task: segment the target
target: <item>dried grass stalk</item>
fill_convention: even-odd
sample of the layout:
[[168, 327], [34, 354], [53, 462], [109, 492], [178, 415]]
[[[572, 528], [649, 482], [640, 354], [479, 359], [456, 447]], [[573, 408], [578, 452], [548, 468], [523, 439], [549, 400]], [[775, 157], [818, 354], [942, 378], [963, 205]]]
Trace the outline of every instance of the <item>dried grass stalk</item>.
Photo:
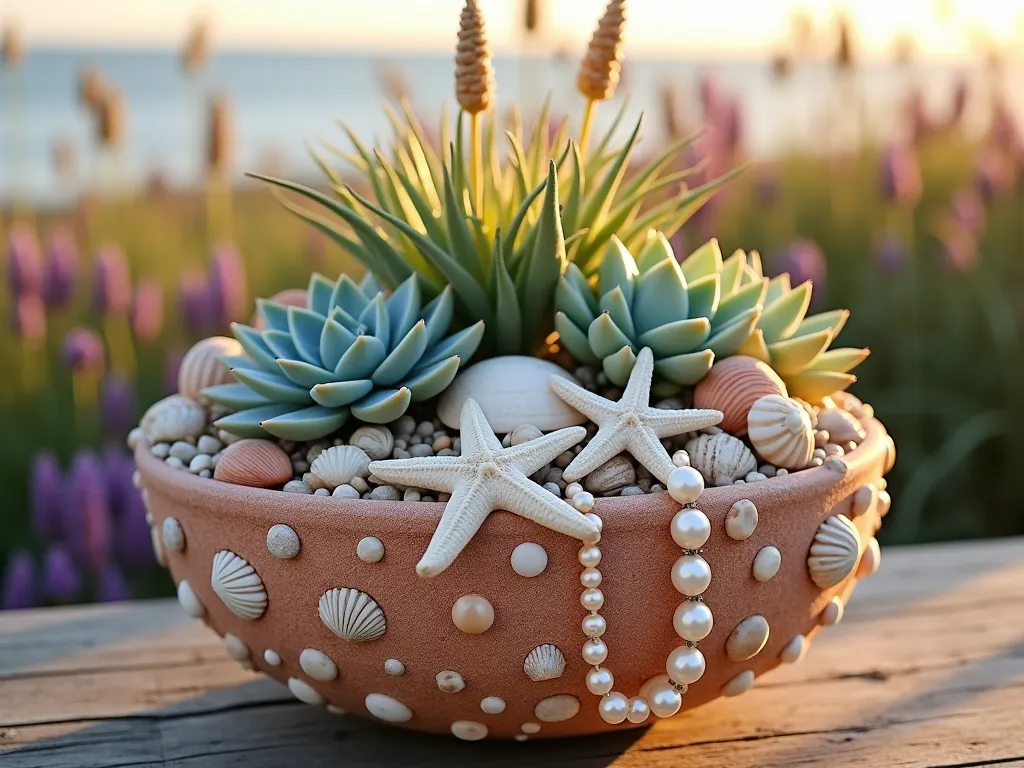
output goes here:
[[610, 0], [589, 44], [587, 53], [582, 62], [577, 81], [578, 91], [592, 101], [601, 101], [611, 97], [620, 78], [621, 66], [621, 48], [626, 17], [625, 12], [625, 0]]
[[4, 29], [0, 41], [0, 59], [4, 68], [12, 70], [17, 69], [23, 61], [25, 56], [25, 46], [18, 29], [12, 24], [7, 24]]
[[475, 0], [467, 0], [461, 14], [456, 55], [456, 92], [457, 100], [462, 109], [471, 115], [487, 110], [490, 106], [494, 91], [493, 71], [483, 17]]
[[105, 90], [102, 94], [96, 113], [97, 139], [101, 146], [107, 148], [116, 148], [123, 143], [126, 131], [126, 118], [123, 98], [117, 91]]
[[233, 138], [231, 127], [231, 114], [230, 103], [224, 96], [218, 96], [211, 99], [209, 107], [209, 115], [207, 145], [207, 171], [211, 176], [222, 177], [226, 175], [230, 169], [234, 151]]

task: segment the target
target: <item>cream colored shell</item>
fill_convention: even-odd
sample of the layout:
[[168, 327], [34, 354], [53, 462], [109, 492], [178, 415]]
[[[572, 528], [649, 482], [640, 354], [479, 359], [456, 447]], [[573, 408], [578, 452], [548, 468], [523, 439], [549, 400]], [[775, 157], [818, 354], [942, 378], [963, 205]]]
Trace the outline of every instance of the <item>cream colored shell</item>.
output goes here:
[[803, 469], [811, 463], [814, 449], [814, 434], [810, 418], [806, 410], [796, 401], [777, 395], [770, 395], [757, 399], [748, 415], [748, 435], [754, 447], [764, 460], [776, 466], [791, 469]]
[[845, 515], [834, 515], [829, 517], [820, 525], [812, 543], [808, 559], [808, 569], [813, 582], [824, 590], [838, 584], [852, 574], [857, 564], [860, 554], [860, 538], [857, 528]]
[[267, 595], [263, 582], [253, 567], [243, 558], [228, 550], [221, 550], [214, 557], [211, 578], [211, 586], [217, 595], [234, 615], [245, 620], [255, 620], [261, 617], [266, 609], [268, 601]]
[[343, 640], [354, 642], [369, 642], [382, 637], [386, 631], [386, 619], [378, 603], [369, 595], [356, 589], [346, 587], [329, 590], [319, 600], [318, 612], [321, 620], [334, 634]]
[[534, 648], [527, 656], [524, 663], [524, 670], [527, 676], [535, 682], [556, 679], [562, 676], [566, 665], [566, 661], [561, 651], [554, 644], [543, 644]]
[[740, 437], [747, 434], [747, 416], [754, 402], [761, 397], [770, 394], [787, 395], [787, 389], [783, 381], [771, 367], [756, 358], [740, 355], [736, 355], [715, 363], [709, 372], [696, 386], [694, 392], [694, 408], [713, 409], [723, 413], [723, 419], [719, 426], [728, 433]]
[[150, 445], [162, 442], [173, 442], [197, 437], [205, 431], [207, 419], [203, 407], [193, 399], [180, 395], [172, 395], [153, 404], [142, 417], [140, 424], [143, 434]]
[[332, 491], [337, 487], [348, 483], [356, 477], [364, 477], [369, 474], [368, 466], [371, 458], [362, 449], [352, 445], [330, 447], [319, 454], [310, 467], [310, 471], [324, 482], [325, 486]]
[[202, 390], [208, 387], [232, 383], [234, 379], [227, 365], [221, 362], [221, 357], [243, 355], [243, 350], [240, 343], [232, 337], [215, 336], [199, 341], [189, 350], [182, 360], [178, 374], [178, 393], [203, 403], [207, 401], [201, 394]]
[[841, 444], [852, 442], [860, 443], [865, 437], [867, 433], [858, 419], [848, 412], [837, 408], [823, 409], [818, 413], [818, 428], [828, 432], [832, 443]]
[[698, 470], [708, 483], [715, 486], [731, 485], [735, 480], [740, 479], [757, 468], [756, 460], [751, 452], [741, 440], [725, 433], [710, 435], [702, 435], [687, 442], [686, 448], [692, 467]]

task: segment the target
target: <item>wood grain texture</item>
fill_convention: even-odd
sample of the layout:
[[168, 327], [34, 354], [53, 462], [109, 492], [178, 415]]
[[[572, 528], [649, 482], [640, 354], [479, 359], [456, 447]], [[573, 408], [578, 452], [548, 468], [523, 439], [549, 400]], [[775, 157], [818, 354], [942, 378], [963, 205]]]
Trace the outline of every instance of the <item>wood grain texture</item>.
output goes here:
[[370, 765], [440, 766], [452, 764], [614, 766], [871, 766], [1024, 766], [1024, 539], [989, 542], [886, 550], [880, 572], [858, 589], [842, 623], [817, 635], [804, 662], [764, 675], [747, 695], [715, 702], [644, 730], [584, 739], [517, 744], [473, 743], [403, 732], [300, 704], [282, 686], [245, 671], [226, 657], [214, 633], [184, 616], [173, 601], [0, 613], [0, 764], [5, 767], [178, 766], [183, 768]]

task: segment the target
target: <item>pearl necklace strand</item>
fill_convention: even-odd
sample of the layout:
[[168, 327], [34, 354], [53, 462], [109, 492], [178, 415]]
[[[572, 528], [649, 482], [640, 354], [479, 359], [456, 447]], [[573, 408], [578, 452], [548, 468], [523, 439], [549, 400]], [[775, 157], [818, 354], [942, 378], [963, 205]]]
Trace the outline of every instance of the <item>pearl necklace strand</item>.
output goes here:
[[[579, 550], [579, 562], [584, 567], [580, 579], [583, 590], [579, 602], [589, 613], [582, 621], [582, 629], [586, 638], [582, 650], [583, 659], [592, 667], [585, 678], [588, 690], [601, 698], [597, 709], [603, 720], [610, 724], [645, 722], [652, 713], [659, 718], [671, 717], [681, 709], [683, 693], [705, 673], [705, 658], [696, 645], [711, 632], [714, 616], [701, 597], [711, 582], [711, 569], [699, 552], [710, 536], [712, 526], [706, 515], [694, 506], [704, 489], [704, 481], [699, 472], [688, 466], [679, 466], [668, 476], [667, 489], [672, 498], [684, 506], [671, 521], [670, 534], [683, 553], [671, 567], [672, 584], [685, 598], [673, 615], [673, 628], [684, 642], [669, 654], [666, 661], [666, 673], [653, 677], [642, 685], [637, 696], [629, 697], [614, 689], [614, 676], [609, 668], [602, 666], [608, 655], [608, 647], [602, 638], [607, 628], [606, 620], [599, 612], [604, 604], [604, 594], [599, 588], [603, 577], [597, 567], [601, 563], [600, 535]], [[594, 496], [581, 490], [571, 496], [570, 502], [601, 530], [603, 520], [593, 512]]]

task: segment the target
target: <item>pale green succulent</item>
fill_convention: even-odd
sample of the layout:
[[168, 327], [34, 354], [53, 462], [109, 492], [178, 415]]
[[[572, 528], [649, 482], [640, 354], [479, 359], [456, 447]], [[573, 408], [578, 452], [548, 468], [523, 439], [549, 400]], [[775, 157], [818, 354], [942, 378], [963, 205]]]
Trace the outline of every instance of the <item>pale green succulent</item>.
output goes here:
[[[348, 226], [286, 201], [284, 205], [322, 230], [390, 288], [415, 273], [428, 296], [451, 284], [456, 298], [456, 316], [465, 321], [486, 320], [484, 347], [490, 354], [532, 353], [538, 351], [551, 330], [551, 307], [555, 286], [568, 261], [574, 261], [587, 275], [599, 269], [605, 244], [614, 233], [629, 247], [639, 247], [651, 227], [674, 233], [727, 177], [690, 190], [681, 181], [695, 170], [672, 171], [681, 152], [693, 139], [681, 141], [627, 177], [629, 162], [640, 133], [639, 121], [625, 144], [615, 147], [613, 139], [623, 112], [585, 157], [569, 138], [566, 123], [550, 136], [547, 106], [528, 137], [514, 113], [506, 153], [498, 152], [498, 128], [493, 119], [486, 122], [483, 135], [483, 187], [478, 210], [474, 186], [467, 173], [467, 151], [460, 128], [450, 137], [447, 118], [441, 120], [440, 145], [446, 148], [445, 158], [438, 156], [410, 109], [405, 104], [401, 115], [388, 111], [394, 133], [388, 149], [370, 151], [346, 128], [354, 153], [330, 148], [357, 169], [355, 184], [372, 190], [372, 201], [353, 191], [319, 154], [313, 154], [330, 181], [337, 200], [295, 183], [260, 177], [324, 206]], [[372, 212], [376, 225], [365, 218]]]
[[236, 323], [231, 329], [246, 355], [225, 359], [238, 383], [207, 388], [204, 396], [233, 412], [214, 423], [219, 428], [242, 437], [274, 436], [294, 441], [314, 440], [336, 431], [351, 414], [363, 422], [388, 423], [403, 415], [411, 403], [438, 396], [451, 382], [462, 364], [474, 354], [483, 336], [483, 321], [446, 337], [454, 312], [453, 290], [444, 288], [427, 306], [422, 305], [420, 284], [413, 276], [405, 279], [388, 297], [369, 275], [359, 286], [344, 274], [334, 282], [314, 273], [308, 286], [306, 307], [291, 307], [262, 299], [257, 305], [263, 330]]

